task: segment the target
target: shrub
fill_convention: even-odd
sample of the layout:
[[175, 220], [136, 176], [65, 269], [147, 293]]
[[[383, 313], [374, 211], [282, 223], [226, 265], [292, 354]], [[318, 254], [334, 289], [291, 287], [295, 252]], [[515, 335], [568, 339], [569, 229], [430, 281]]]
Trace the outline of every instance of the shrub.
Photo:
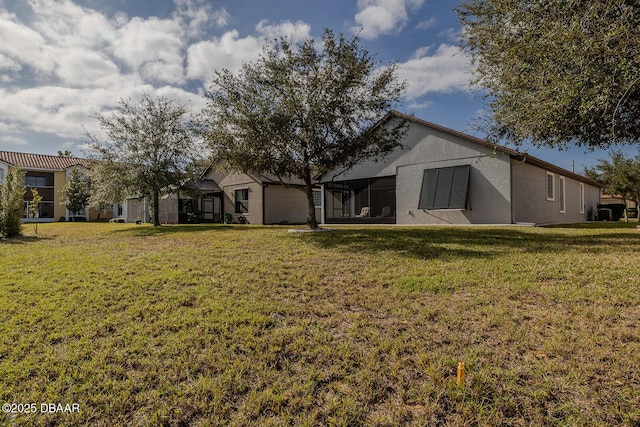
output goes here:
[[24, 212], [24, 192], [25, 194], [24, 178], [25, 172], [19, 168], [8, 173], [4, 183], [0, 186], [2, 187], [0, 201], [2, 216], [1, 226], [3, 234], [7, 237], [12, 237], [20, 234], [22, 230], [22, 219]]

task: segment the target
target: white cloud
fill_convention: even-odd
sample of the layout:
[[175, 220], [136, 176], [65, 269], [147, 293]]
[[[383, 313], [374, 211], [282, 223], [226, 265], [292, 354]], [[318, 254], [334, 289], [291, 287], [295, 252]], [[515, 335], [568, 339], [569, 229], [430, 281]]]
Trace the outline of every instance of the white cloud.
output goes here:
[[469, 70], [470, 66], [469, 57], [458, 47], [442, 43], [432, 55], [428, 55], [430, 49], [420, 48], [414, 55], [412, 59], [399, 64], [398, 77], [409, 82], [408, 99], [415, 99], [427, 93], [444, 93], [459, 90], [466, 90], [471, 77]]
[[434, 103], [433, 101], [425, 101], [423, 102], [417, 102], [409, 104], [409, 109], [416, 110], [422, 110], [430, 108]]
[[270, 42], [275, 39], [283, 38], [287, 38], [291, 39], [295, 42], [300, 42], [311, 38], [310, 33], [312, 27], [304, 22], [299, 20], [294, 23], [290, 21], [285, 21], [278, 24], [273, 24], [269, 25], [267, 20], [261, 20], [256, 27], [257, 32], [266, 38]]
[[433, 27], [437, 24], [437, 20], [433, 17], [427, 20], [423, 21], [422, 21], [416, 25], [416, 29], [423, 30], [425, 30]]
[[0, 136], [0, 142], [11, 145], [26, 145], [27, 141], [25, 139], [8, 135], [2, 135], [4, 136]]
[[[201, 87], [216, 70], [224, 68], [237, 71], [243, 62], [256, 60], [267, 40], [283, 36], [299, 41], [310, 37], [311, 27], [303, 21], [272, 23], [261, 20], [250, 34], [242, 34], [234, 29], [203, 40], [203, 34], [211, 34], [211, 30], [227, 26], [232, 19], [225, 9], [214, 9], [208, 0], [174, 0], [176, 11], [165, 17], [131, 17], [121, 12], [110, 16], [68, 0], [26, 0], [14, 11], [15, 2], [0, 0], [0, 84], [0, 135], [5, 136], [1, 142], [28, 140], [25, 134], [48, 140], [79, 140], [85, 137], [85, 131], [101, 135], [93, 114], [112, 111], [120, 99], [138, 100], [144, 92], [159, 96], [167, 96], [189, 105], [196, 112], [206, 105]], [[189, 89], [198, 85], [197, 93]]]
[[64, 83], [74, 86], [104, 86], [108, 85], [110, 81], [106, 77], [114, 76], [118, 73], [118, 69], [115, 63], [100, 53], [90, 51], [80, 48], [71, 48], [61, 52], [57, 60], [58, 66], [56, 73]]
[[111, 42], [109, 35], [114, 33], [114, 26], [106, 17], [95, 11], [78, 6], [69, 0], [29, 0], [35, 13], [33, 22], [31, 26], [38, 29], [38, 31], [50, 44], [61, 47], [83, 47], [88, 49], [97, 48]]
[[69, 112], [73, 109], [82, 110], [84, 119], [88, 120], [90, 110], [86, 108], [86, 96], [82, 96], [83, 90], [77, 89], [47, 86], [47, 87], [27, 89], [11, 92], [0, 89], [0, 116], [5, 120], [10, 122], [27, 123], [30, 130], [40, 132], [54, 132], [59, 135], [78, 137], [81, 132], [81, 122], [69, 120], [70, 116]]
[[381, 35], [399, 31], [404, 27], [409, 18], [408, 11], [417, 9], [422, 6], [425, 0], [358, 0], [358, 12], [354, 18], [356, 25], [352, 27], [352, 31], [365, 39], [370, 40], [375, 39]]
[[185, 21], [187, 28], [187, 32], [190, 37], [196, 37], [200, 35], [207, 29], [213, 25], [220, 28], [227, 26], [230, 16], [225, 8], [215, 11], [211, 7], [205, 0], [174, 0], [177, 8], [175, 15], [180, 19]]
[[14, 71], [20, 71], [22, 67], [15, 61], [12, 59], [2, 54], [0, 54], [0, 70], [5, 69], [3, 70]]
[[5, 12], [0, 12], [0, 53], [18, 62], [31, 67], [35, 70], [46, 73], [52, 71], [55, 65], [53, 61], [48, 47], [40, 33], [24, 25], [15, 22], [16, 16]]
[[0, 132], [5, 133], [16, 133], [20, 132], [20, 128], [17, 123], [13, 122], [12, 123], [8, 123], [0, 122]]
[[184, 80], [184, 73], [182, 65], [183, 31], [179, 21], [155, 18], [143, 19], [135, 17], [118, 30], [117, 39], [114, 43], [113, 50], [115, 57], [123, 61], [134, 70], [140, 70], [143, 77], [151, 80], [181, 84]]
[[269, 24], [267, 20], [262, 20], [255, 27], [259, 36], [251, 36], [241, 37], [237, 30], [228, 31], [218, 38], [193, 44], [189, 47], [187, 57], [188, 66], [187, 71], [187, 78], [208, 80], [216, 70], [227, 69], [234, 73], [238, 71], [244, 62], [254, 61], [258, 58], [265, 44], [282, 37], [289, 38], [296, 42], [303, 41], [310, 38], [311, 27], [303, 21], [286, 21], [276, 24]]
[[241, 39], [238, 30], [233, 30], [225, 33], [222, 37], [213, 39], [212, 41], [205, 41], [197, 43], [189, 47], [188, 52], [188, 68], [187, 75], [189, 78], [206, 80], [212, 76], [215, 70], [228, 69], [233, 72], [238, 71], [243, 62], [255, 60], [259, 55], [263, 46], [263, 41], [251, 35]]

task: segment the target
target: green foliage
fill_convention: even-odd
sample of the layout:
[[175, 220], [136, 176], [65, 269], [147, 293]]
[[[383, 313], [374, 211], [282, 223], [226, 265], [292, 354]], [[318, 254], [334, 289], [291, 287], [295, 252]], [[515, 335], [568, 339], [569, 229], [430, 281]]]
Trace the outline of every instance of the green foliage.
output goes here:
[[358, 37], [348, 40], [342, 35], [336, 36], [329, 30], [324, 30], [320, 49], [313, 39], [295, 45], [284, 38], [267, 47], [257, 62], [244, 64], [237, 76], [226, 70], [216, 72], [210, 89], [206, 95], [209, 99], [209, 106], [204, 112], [204, 133], [216, 159], [232, 170], [272, 174], [284, 181], [294, 177], [304, 182], [309, 203], [309, 225], [313, 228], [317, 227], [312, 192], [312, 182], [315, 175], [324, 174], [339, 168], [347, 169], [367, 159], [380, 159], [399, 145], [404, 128], [404, 122], [397, 117], [385, 126], [375, 126], [383, 115], [401, 100], [406, 84], [397, 81], [396, 65], [382, 66], [376, 62], [371, 54], [360, 46]]
[[39, 204], [42, 200], [42, 196], [40, 196], [37, 190], [38, 189], [31, 189], [32, 197], [32, 199], [29, 205], [29, 211], [31, 214], [33, 218], [38, 218], [39, 214]]
[[610, 153], [610, 159], [600, 159], [595, 167], [585, 169], [586, 176], [590, 177], [605, 185], [604, 192], [614, 196], [620, 196], [624, 201], [631, 200], [640, 203], [640, 155], [634, 158], [626, 155], [620, 150], [615, 150]]
[[534, 1], [512, 0], [469, 0], [462, 3], [457, 10], [463, 27], [462, 37], [464, 47], [472, 56], [477, 78], [474, 83], [486, 88], [492, 114], [490, 129], [492, 136], [520, 143], [527, 140], [543, 145], [561, 147], [574, 143], [590, 147], [606, 147], [614, 143], [636, 143], [640, 137], [640, 129], [637, 113], [640, 107], [640, 65], [637, 48], [640, 44], [640, 7], [636, 1], [624, 0], [574, 1], [540, 0]]
[[24, 179], [25, 173], [20, 167], [9, 172], [4, 181], [0, 186], [0, 234], [4, 234], [7, 237], [13, 237], [22, 233], [22, 220], [24, 213], [24, 195], [25, 191]]
[[62, 190], [65, 196], [65, 200], [61, 203], [73, 214], [74, 218], [77, 215], [89, 205], [90, 195], [90, 184], [88, 179], [78, 168], [73, 168], [69, 180]]
[[180, 190], [184, 187], [193, 188], [194, 175], [190, 168], [191, 163], [200, 156], [194, 137], [194, 124], [190, 116], [187, 106], [165, 97], [154, 98], [148, 94], [144, 94], [137, 104], [131, 100], [121, 100], [119, 109], [111, 116], [97, 114], [97, 118], [100, 126], [107, 136], [107, 140], [102, 142], [94, 135], [89, 135], [92, 141], [93, 161], [90, 170], [91, 180], [93, 187], [92, 205], [97, 205], [102, 202], [119, 203], [126, 197], [143, 195], [153, 197], [153, 225], [160, 225], [158, 208], [159, 196], [164, 193]]
[[71, 151], [69, 150], [58, 150], [57, 153], [58, 156], [63, 157], [73, 157], [73, 155]]
[[29, 205], [29, 211], [31, 215], [35, 220], [35, 233], [37, 234], [38, 227], [39, 209], [39, 205], [42, 200], [42, 195], [41, 197], [36, 189], [32, 188], [31, 191], [32, 195], [32, 199]]

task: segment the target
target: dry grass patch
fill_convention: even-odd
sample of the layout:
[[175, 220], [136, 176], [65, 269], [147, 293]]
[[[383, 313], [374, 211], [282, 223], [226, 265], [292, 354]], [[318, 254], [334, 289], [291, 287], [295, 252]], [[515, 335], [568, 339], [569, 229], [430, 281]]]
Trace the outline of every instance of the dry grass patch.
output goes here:
[[[493, 228], [344, 228], [335, 233], [293, 234], [280, 227], [222, 226], [166, 226], [158, 228], [120, 224], [41, 224], [37, 235], [0, 243], [0, 402], [29, 403], [80, 403], [80, 414], [0, 414], [0, 421], [12, 425], [375, 425], [523, 425], [640, 425], [640, 385], [636, 372], [640, 356], [640, 299], [637, 256], [640, 233], [630, 228]], [[462, 389], [456, 385], [456, 366], [461, 359], [467, 365], [467, 381]]]

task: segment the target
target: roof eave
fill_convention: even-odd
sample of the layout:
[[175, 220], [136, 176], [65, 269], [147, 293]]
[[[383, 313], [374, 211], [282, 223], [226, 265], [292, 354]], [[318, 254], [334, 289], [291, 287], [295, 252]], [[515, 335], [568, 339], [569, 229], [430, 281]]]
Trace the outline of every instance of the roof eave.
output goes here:
[[430, 122], [393, 110], [383, 117], [382, 122], [386, 121], [390, 117], [394, 115], [437, 130], [445, 133], [465, 139], [504, 153], [508, 154], [513, 158], [520, 160], [524, 159], [526, 163], [551, 171], [600, 188], [605, 187], [597, 182], [583, 176], [567, 170], [538, 158], [529, 155], [482, 139]]

